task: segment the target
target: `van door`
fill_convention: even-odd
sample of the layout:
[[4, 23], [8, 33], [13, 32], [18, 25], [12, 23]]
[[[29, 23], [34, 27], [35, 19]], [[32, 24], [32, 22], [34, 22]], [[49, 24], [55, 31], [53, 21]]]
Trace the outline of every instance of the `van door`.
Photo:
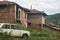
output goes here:
[[5, 25], [2, 26], [2, 32], [4, 33], [7, 32], [5, 33], [10, 34], [11, 30], [11, 29], [10, 25], [5, 24]]
[[15, 25], [11, 25], [11, 31], [12, 29], [11, 36], [20, 36], [20, 32], [19, 28]]

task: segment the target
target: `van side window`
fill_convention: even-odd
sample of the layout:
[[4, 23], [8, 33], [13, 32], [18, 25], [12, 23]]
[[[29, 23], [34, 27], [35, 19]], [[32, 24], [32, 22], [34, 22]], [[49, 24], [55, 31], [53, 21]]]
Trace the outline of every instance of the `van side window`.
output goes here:
[[5, 29], [10, 29], [10, 25], [3, 25], [2, 28]]
[[15, 25], [11, 25], [11, 29], [20, 29]]

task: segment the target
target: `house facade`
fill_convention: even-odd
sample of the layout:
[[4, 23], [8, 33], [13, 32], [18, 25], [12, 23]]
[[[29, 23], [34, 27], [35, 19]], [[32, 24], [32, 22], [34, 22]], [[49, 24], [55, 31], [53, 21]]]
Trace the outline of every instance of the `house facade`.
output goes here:
[[28, 14], [27, 21], [28, 19], [27, 23], [28, 21], [28, 26], [31, 27], [36, 28], [40, 28], [42, 24], [43, 26], [45, 23], [45, 18], [46, 14], [42, 11], [39, 11], [34, 9], [27, 13]]
[[13, 22], [11, 21], [15, 20], [15, 12], [16, 14], [15, 10], [16, 8], [15, 7], [15, 3], [12, 2], [12, 3], [5, 1], [0, 1], [0, 22]]
[[32, 25], [30, 24], [45, 24], [45, 20], [44, 16], [45, 16], [47, 15], [43, 12], [35, 10], [30, 10], [26, 8], [22, 7], [16, 3], [15, 2], [5, 1], [0, 1], [0, 23], [11, 23], [17, 21], [17, 22], [22, 24], [22, 25], [27, 27], [30, 26]]

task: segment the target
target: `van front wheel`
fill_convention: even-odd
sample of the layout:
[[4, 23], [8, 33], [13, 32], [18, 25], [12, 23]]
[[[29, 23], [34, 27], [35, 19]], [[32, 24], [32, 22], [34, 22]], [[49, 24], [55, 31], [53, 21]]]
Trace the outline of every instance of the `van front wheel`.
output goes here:
[[28, 37], [27, 33], [26, 35], [25, 33], [22, 37], [25, 39], [29, 38]]

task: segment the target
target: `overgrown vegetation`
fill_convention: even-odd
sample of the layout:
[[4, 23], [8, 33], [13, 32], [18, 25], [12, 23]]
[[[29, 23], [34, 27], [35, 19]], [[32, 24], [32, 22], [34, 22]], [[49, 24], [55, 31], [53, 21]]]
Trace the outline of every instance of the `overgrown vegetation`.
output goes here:
[[[36, 30], [31, 28], [25, 28], [22, 26], [18, 24], [18, 27], [19, 25], [20, 29], [27, 30], [31, 32], [31, 36], [27, 39], [26, 40], [56, 40], [60, 40], [60, 33], [55, 33], [47, 29], [40, 30]], [[4, 35], [0, 35], [0, 40], [24, 40], [26, 39], [22, 39], [24, 38], [16, 37], [12, 37], [8, 35], [7, 34], [7, 33], [2, 34]]]

